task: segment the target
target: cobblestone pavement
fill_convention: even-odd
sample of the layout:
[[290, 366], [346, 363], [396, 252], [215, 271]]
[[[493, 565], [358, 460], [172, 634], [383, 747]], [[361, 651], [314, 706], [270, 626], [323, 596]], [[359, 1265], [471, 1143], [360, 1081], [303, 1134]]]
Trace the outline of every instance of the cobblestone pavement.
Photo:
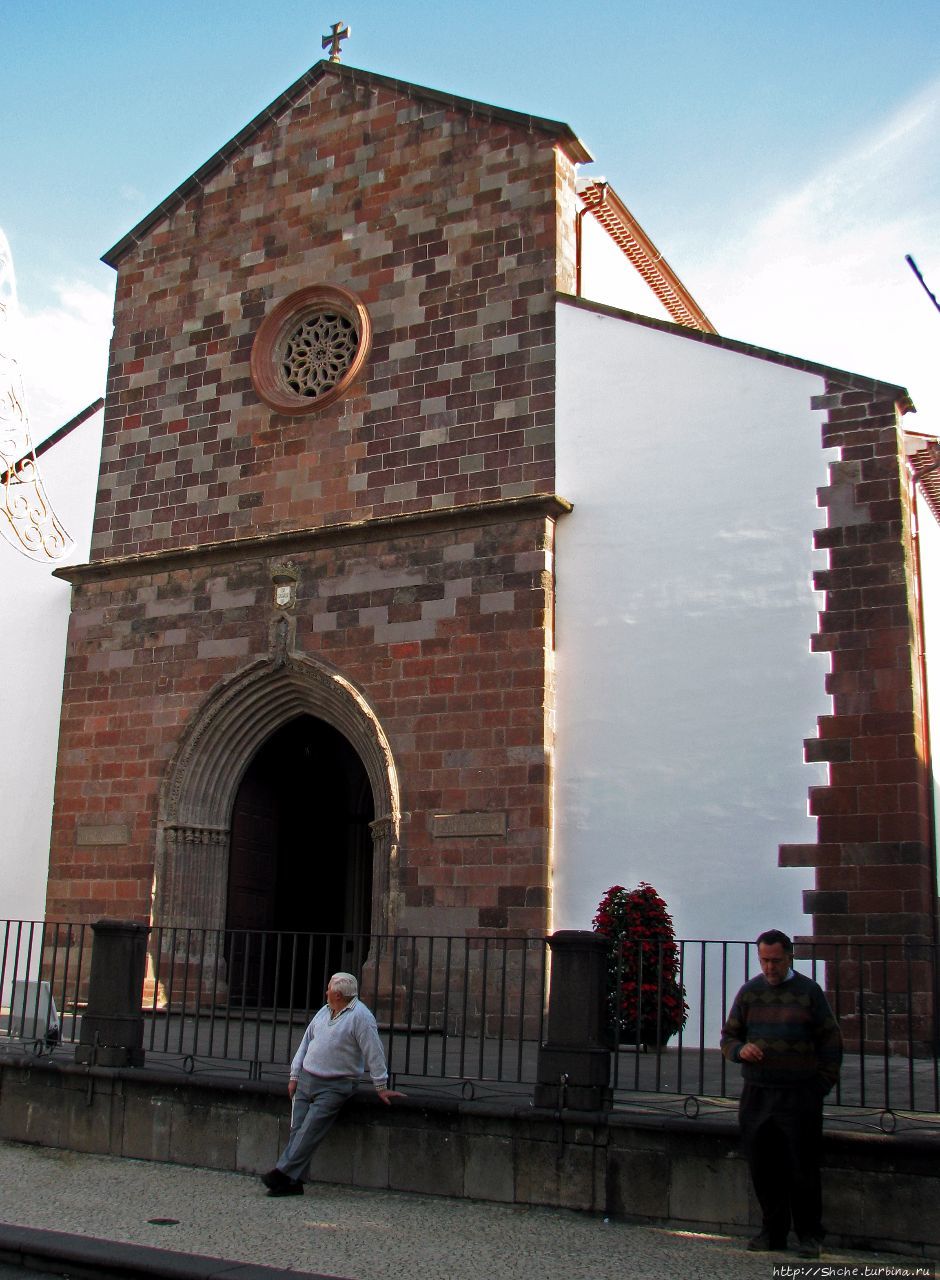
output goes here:
[[[748, 1254], [740, 1238], [631, 1225], [571, 1211], [518, 1207], [314, 1183], [303, 1198], [268, 1198], [256, 1177], [183, 1166], [83, 1154], [0, 1141], [0, 1221], [15, 1225], [71, 1233], [213, 1257], [360, 1280], [619, 1280], [629, 1276], [660, 1280], [727, 1277], [731, 1280], [771, 1280], [774, 1263], [797, 1263], [795, 1255]], [[913, 1269], [918, 1259], [836, 1250], [824, 1254], [824, 1262], [839, 1268], [855, 1263], [862, 1269], [883, 1265]]]

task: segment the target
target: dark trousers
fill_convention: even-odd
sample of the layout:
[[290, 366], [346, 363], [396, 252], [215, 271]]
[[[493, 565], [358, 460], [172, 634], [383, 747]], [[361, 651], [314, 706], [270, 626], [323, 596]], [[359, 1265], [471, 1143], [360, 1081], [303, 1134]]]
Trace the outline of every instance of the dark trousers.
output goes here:
[[743, 1150], [748, 1160], [755, 1192], [762, 1211], [763, 1228], [776, 1245], [785, 1243], [791, 1222], [799, 1238], [823, 1238], [820, 1164], [822, 1145], [822, 1096], [815, 1086], [776, 1088], [745, 1084], [740, 1101], [739, 1114]]

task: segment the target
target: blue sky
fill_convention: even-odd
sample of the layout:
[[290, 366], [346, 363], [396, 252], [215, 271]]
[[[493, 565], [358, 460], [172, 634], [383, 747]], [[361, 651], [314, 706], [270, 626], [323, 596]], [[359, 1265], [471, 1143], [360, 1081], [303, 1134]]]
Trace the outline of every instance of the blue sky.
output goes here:
[[918, 1], [832, 0], [596, 3], [588, 10], [550, 0], [440, 6], [408, 1], [343, 0], [332, 9], [295, 0], [163, 0], [160, 4], [89, 0], [12, 0], [0, 9], [0, 223], [12, 246], [24, 323], [23, 363], [37, 439], [102, 390], [113, 276], [99, 255], [320, 56], [320, 36], [339, 18], [352, 25], [345, 63], [569, 123], [597, 158], [591, 171], [607, 177], [723, 333], [907, 385], [919, 407], [918, 428], [940, 432], [940, 319], [903, 260], [911, 252], [936, 292], [940, 293], [940, 5]]

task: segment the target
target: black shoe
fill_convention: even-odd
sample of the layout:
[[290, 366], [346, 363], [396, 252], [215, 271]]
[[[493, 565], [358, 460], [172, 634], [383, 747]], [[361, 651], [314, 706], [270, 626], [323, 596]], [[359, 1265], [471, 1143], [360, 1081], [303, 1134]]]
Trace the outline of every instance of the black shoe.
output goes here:
[[276, 1167], [261, 1175], [261, 1181], [268, 1189], [269, 1195], [279, 1196], [286, 1195], [303, 1195], [303, 1185], [301, 1180], [294, 1180]]
[[811, 1259], [819, 1259], [821, 1252], [821, 1241], [815, 1237], [804, 1237], [799, 1240], [796, 1252], [800, 1258]]
[[267, 1193], [269, 1197], [291, 1196], [304, 1194], [304, 1189], [302, 1181], [298, 1180], [289, 1180], [287, 1185], [271, 1188]]
[[749, 1240], [746, 1247], [748, 1251], [757, 1252], [785, 1251], [786, 1247], [786, 1240], [782, 1241], [771, 1237], [767, 1231], [762, 1231]]

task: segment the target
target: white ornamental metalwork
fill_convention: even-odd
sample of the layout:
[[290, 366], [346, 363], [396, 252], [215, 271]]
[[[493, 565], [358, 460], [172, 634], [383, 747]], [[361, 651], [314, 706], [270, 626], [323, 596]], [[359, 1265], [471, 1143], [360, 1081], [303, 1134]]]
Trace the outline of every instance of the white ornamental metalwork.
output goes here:
[[46, 562], [60, 559], [73, 544], [50, 504], [43, 487], [30, 434], [22, 379], [15, 353], [19, 315], [11, 251], [4, 233], [0, 229], [0, 481], [0, 532], [11, 545], [31, 559]]

